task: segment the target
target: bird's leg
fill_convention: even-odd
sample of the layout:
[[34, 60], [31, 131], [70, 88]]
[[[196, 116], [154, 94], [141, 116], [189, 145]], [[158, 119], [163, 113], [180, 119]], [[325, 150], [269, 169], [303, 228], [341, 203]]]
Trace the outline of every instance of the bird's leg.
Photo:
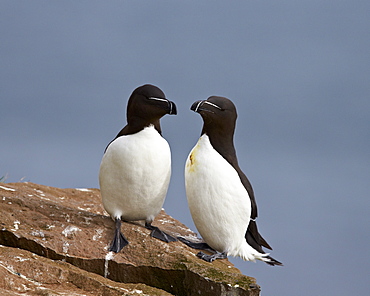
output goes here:
[[203, 260], [208, 262], [212, 262], [217, 259], [226, 259], [227, 257], [226, 253], [224, 252], [216, 252], [215, 254], [209, 255], [202, 253], [204, 252], [199, 252], [197, 255], [197, 257]]
[[110, 246], [109, 251], [113, 251], [113, 252], [117, 253], [124, 247], [129, 243], [127, 239], [125, 237], [121, 232], [121, 220], [120, 218], [116, 218], [115, 221], [115, 234]]
[[147, 222], [145, 222], [145, 227], [150, 230], [152, 231], [151, 234], [151, 236], [158, 239], [168, 243], [170, 242], [177, 241], [177, 239], [162, 231], [157, 227], [151, 225], [151, 223]]

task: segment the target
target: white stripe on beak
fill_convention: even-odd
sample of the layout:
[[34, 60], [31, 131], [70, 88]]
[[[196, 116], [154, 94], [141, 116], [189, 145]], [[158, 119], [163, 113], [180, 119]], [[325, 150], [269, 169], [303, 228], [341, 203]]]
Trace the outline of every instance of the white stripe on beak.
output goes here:
[[170, 109], [169, 114], [172, 114], [172, 110], [173, 108], [172, 104], [169, 100], [161, 98], [153, 97], [149, 97], [148, 99], [160, 101], [167, 102], [169, 106]]
[[200, 105], [205, 101], [200, 101], [197, 105], [194, 111], [197, 112], [199, 107], [200, 107]]

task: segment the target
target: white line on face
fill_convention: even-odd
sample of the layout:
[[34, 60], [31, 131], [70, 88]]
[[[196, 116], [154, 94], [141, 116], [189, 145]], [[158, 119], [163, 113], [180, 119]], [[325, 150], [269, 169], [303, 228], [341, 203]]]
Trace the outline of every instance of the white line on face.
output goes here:
[[148, 99], [160, 101], [168, 102], [168, 100], [162, 98], [152, 97], [148, 97]]
[[217, 105], [212, 103], [208, 101], [204, 101], [205, 104], [208, 104], [220, 110], [222, 110], [222, 108]]

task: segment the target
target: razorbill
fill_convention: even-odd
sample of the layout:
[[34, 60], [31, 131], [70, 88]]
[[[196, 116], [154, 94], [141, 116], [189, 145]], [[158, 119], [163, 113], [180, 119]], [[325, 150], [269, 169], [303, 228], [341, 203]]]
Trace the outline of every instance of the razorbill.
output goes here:
[[[200, 138], [195, 146], [191, 151], [187, 159], [185, 169], [185, 179], [186, 193], [191, 214], [196, 227], [204, 240], [215, 251], [213, 255], [207, 255], [201, 252], [197, 256], [209, 262], [219, 258], [223, 259], [229, 255], [236, 256], [249, 261], [261, 260], [271, 265], [283, 265], [279, 261], [275, 260], [263, 251], [262, 247], [271, 248], [258, 232], [256, 221], [257, 215], [257, 207], [252, 187], [248, 179], [239, 167], [233, 142], [237, 113], [234, 105], [228, 98], [212, 96], [205, 100], [195, 102], [190, 108], [201, 115], [204, 123]], [[180, 240], [195, 248], [203, 248], [205, 244], [196, 244], [182, 239]]]
[[165, 95], [158, 87], [147, 84], [135, 89], [128, 100], [127, 109], [127, 124], [107, 146], [100, 165], [99, 180], [103, 205], [105, 209], [116, 222], [114, 238], [108, 251], [118, 252], [129, 243], [121, 231], [121, 221], [133, 221], [144, 220], [146, 228], [152, 230], [151, 236], [168, 242], [177, 240], [151, 224], [162, 208], [166, 196], [171, 174], [171, 155], [170, 148], [167, 142], [161, 135], [160, 118], [167, 114], [177, 114], [176, 105], [172, 102], [166, 99]]

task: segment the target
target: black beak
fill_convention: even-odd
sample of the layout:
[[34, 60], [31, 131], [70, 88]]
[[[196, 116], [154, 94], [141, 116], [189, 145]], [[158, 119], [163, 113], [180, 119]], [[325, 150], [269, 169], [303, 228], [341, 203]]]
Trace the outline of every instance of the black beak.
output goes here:
[[198, 112], [199, 114], [198, 110], [199, 112], [199, 107], [201, 106], [203, 102], [202, 100], [197, 100], [199, 101], [194, 102], [191, 107], [190, 109], [195, 112]]
[[174, 102], [170, 101], [168, 101], [169, 107], [169, 112], [168, 114], [172, 115], [176, 115], [177, 113], [177, 108]]
[[167, 113], [165, 114], [176, 115], [177, 113], [177, 109], [175, 103], [166, 99], [166, 98], [148, 97], [149, 100], [153, 100], [159, 102], [164, 102], [166, 103], [166, 107], [163, 103], [159, 103], [158, 106], [159, 107], [167, 111]]

